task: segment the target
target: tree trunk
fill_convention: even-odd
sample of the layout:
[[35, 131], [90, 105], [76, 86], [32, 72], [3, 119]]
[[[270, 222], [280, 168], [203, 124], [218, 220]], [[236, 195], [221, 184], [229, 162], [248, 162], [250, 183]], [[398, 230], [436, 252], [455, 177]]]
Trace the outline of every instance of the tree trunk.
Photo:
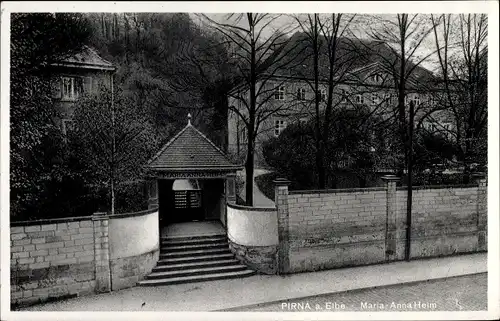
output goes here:
[[317, 14], [314, 14], [313, 49], [314, 78], [315, 105], [316, 119], [315, 125], [316, 151], [316, 163], [318, 174], [318, 189], [325, 189], [325, 179], [324, 156], [324, 144], [321, 129], [320, 104], [319, 75], [319, 39], [318, 18]]
[[256, 72], [256, 45], [254, 36], [254, 23], [252, 14], [248, 13], [247, 15], [250, 28], [251, 45], [250, 52], [250, 96], [249, 121], [247, 129], [247, 157], [245, 169], [246, 169], [246, 206], [253, 206], [253, 186], [254, 164], [254, 159], [256, 132], [255, 124], [256, 110], [256, 85], [257, 81]]
[[247, 144], [247, 158], [245, 166], [246, 173], [245, 184], [246, 199], [245, 201], [247, 206], [253, 206], [253, 187], [254, 165], [254, 145], [251, 139], [250, 138]]
[[407, 204], [407, 218], [406, 237], [405, 258], [408, 262], [410, 260], [411, 252], [410, 253], [411, 245], [411, 239], [412, 217], [412, 198], [413, 176], [413, 133], [414, 107], [414, 103], [410, 102], [409, 128], [408, 143], [409, 146], [408, 151], [408, 164], [407, 168], [408, 178]]

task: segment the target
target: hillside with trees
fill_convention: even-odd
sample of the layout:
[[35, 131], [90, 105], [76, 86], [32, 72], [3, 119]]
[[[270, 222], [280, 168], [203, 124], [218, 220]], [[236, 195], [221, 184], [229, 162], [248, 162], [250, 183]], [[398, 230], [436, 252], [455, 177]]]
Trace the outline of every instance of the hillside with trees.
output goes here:
[[[62, 14], [19, 14], [12, 17], [11, 133], [11, 216], [17, 220], [56, 217], [90, 215], [96, 211], [123, 212], [144, 209], [145, 191], [143, 183], [142, 166], [152, 154], [186, 124], [188, 112], [193, 115], [193, 123], [224, 150], [227, 137], [227, 94], [231, 68], [225, 47], [215, 33], [205, 31], [193, 22], [187, 13], [104, 13]], [[50, 64], [79, 52], [86, 44], [117, 67], [112, 94], [108, 89], [98, 98], [82, 97], [75, 108], [76, 134], [65, 138], [53, 121], [55, 114], [50, 82], [52, 70]], [[111, 107], [116, 118], [111, 127]]]

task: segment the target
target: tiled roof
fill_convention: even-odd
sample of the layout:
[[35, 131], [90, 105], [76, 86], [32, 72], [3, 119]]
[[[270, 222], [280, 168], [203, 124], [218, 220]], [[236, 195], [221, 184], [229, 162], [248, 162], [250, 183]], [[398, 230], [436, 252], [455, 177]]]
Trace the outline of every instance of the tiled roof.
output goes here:
[[[391, 61], [396, 61], [399, 59], [389, 47], [386, 43], [380, 41], [357, 39], [343, 37], [338, 39], [336, 67], [336, 75], [343, 74], [344, 70], [349, 74], [353, 73], [357, 70], [362, 71], [364, 67], [375, 63], [384, 64], [382, 56]], [[306, 34], [297, 31], [284, 45], [273, 53], [264, 63], [263, 69], [273, 69], [272, 65], [274, 61], [280, 61], [279, 65], [287, 65], [284, 67], [270, 73], [276, 76], [304, 78], [307, 79], [313, 79], [314, 75], [312, 55], [312, 50], [309, 46]], [[328, 80], [328, 56], [326, 43], [320, 48], [319, 66], [320, 80]], [[414, 73], [415, 79], [428, 81], [433, 78], [432, 72], [420, 66], [416, 66]], [[326, 39], [321, 36], [320, 41], [326, 42]], [[411, 61], [408, 66], [412, 66]]]
[[109, 70], [114, 70], [115, 66], [110, 62], [104, 59], [93, 49], [87, 46], [84, 46], [81, 51], [77, 53], [70, 57], [64, 59], [55, 64], [57, 65], [70, 66], [84, 68], [89, 68]]
[[240, 169], [241, 166], [233, 164], [219, 148], [189, 122], [187, 126], [185, 127], [165, 145], [160, 150], [146, 165], [147, 168], [155, 170], [171, 170], [175, 171], [184, 170], [233, 170]]

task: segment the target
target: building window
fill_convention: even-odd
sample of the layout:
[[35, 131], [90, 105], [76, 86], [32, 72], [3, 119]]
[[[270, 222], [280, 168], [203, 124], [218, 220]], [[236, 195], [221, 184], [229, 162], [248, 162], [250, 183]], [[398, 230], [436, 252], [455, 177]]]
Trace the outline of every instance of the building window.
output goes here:
[[63, 119], [62, 122], [62, 131], [64, 136], [66, 136], [69, 132], [74, 131], [75, 127], [74, 126], [74, 121], [70, 119]]
[[342, 89], [341, 92], [341, 103], [347, 103], [347, 91], [344, 89]]
[[275, 137], [278, 137], [282, 131], [286, 128], [286, 122], [283, 120], [275, 120], [275, 124], [274, 133]]
[[421, 105], [420, 104], [420, 98], [418, 94], [415, 94], [414, 97], [413, 101], [414, 101], [415, 106]]
[[[80, 94], [84, 92], [83, 83], [84, 82], [82, 77], [62, 77], [62, 100], [77, 100]], [[88, 89], [86, 90], [91, 90], [90, 84], [86, 84]], [[90, 80], [90, 77], [86, 77], [85, 80]]]
[[67, 100], [71, 100], [76, 99], [76, 91], [74, 78], [70, 77], [62, 77], [62, 98]]
[[398, 96], [394, 94], [390, 94], [389, 100], [391, 105], [393, 105], [398, 103]]
[[297, 100], [302, 101], [306, 100], [305, 96], [306, 94], [306, 90], [303, 88], [299, 88], [297, 91]]
[[279, 100], [284, 100], [285, 94], [285, 88], [284, 86], [280, 86], [275, 89], [274, 99]]
[[364, 98], [362, 94], [357, 94], [356, 97], [356, 103], [359, 104], [363, 104], [364, 102]]
[[326, 99], [326, 91], [324, 89], [320, 89], [318, 95], [319, 93], [319, 101], [325, 101]]
[[372, 93], [371, 97], [371, 101], [372, 105], [374, 105], [378, 104], [379, 100], [378, 94], [374, 93]]

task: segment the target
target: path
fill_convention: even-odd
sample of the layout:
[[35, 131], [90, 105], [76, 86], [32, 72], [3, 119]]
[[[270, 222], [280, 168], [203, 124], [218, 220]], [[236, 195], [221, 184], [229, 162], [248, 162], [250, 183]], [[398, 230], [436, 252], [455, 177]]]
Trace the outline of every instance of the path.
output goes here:
[[[255, 181], [255, 177], [271, 172], [271, 171], [264, 169], [254, 169], [254, 176], [253, 185], [254, 183], [253, 192], [254, 206], [257, 207], [275, 207], [275, 205], [274, 201], [266, 197], [263, 193], [258, 187], [257, 183]], [[246, 193], [244, 185], [241, 192], [240, 190], [240, 197], [245, 200]], [[238, 173], [238, 175], [244, 179], [245, 179], [245, 171], [243, 170]]]
[[[29, 307], [24, 311], [210, 311], [221, 310], [282, 300], [292, 299], [358, 289], [384, 286], [481, 273], [487, 272], [487, 253], [476, 254], [392, 263], [305, 273], [301, 273], [284, 276], [260, 275], [237, 279], [152, 287], [135, 287], [105, 294], [87, 296]], [[141, 308], [143, 302], [147, 303]]]

